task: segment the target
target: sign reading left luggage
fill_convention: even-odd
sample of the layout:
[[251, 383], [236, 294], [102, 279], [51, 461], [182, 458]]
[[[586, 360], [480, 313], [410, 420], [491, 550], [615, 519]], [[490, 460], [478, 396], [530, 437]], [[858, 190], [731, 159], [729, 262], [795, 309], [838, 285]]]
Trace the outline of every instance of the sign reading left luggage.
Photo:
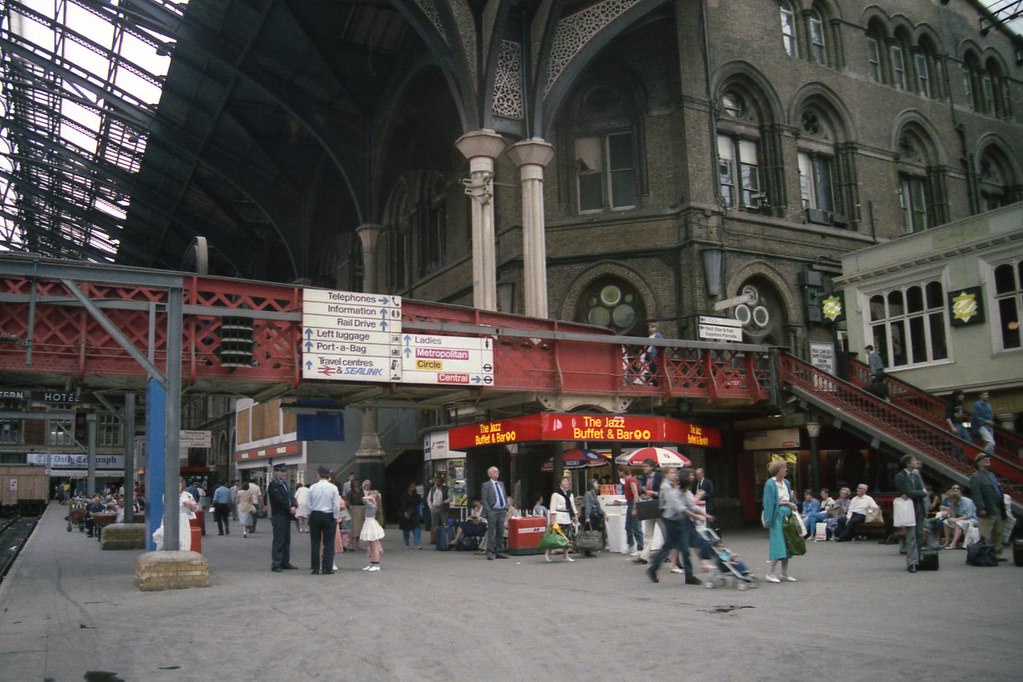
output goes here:
[[314, 289], [303, 289], [302, 378], [307, 379], [323, 379], [344, 381], [400, 382], [402, 378], [401, 340], [401, 297], [381, 294]]

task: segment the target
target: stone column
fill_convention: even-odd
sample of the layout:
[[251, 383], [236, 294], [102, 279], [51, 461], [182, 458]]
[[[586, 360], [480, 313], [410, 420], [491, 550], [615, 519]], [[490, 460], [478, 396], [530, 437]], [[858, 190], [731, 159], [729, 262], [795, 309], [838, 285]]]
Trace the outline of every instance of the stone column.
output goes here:
[[464, 134], [454, 144], [469, 161], [471, 177], [464, 182], [467, 194], [473, 198], [472, 207], [473, 300], [475, 308], [497, 310], [496, 263], [496, 245], [494, 221], [493, 192], [494, 161], [506, 147], [504, 139], [493, 130], [483, 129]]
[[[360, 444], [355, 453], [357, 474], [360, 480], [371, 478], [375, 487], [382, 484], [384, 452], [379, 438], [378, 427], [378, 415], [375, 408], [364, 408], [363, 412]], [[361, 243], [364, 273], [363, 292], [375, 292], [377, 288], [376, 248], [382, 228], [379, 224], [364, 224], [355, 229]]]
[[548, 317], [544, 207], [543, 200], [543, 186], [544, 168], [554, 157], [553, 146], [539, 138], [530, 138], [514, 144], [508, 150], [509, 157], [519, 167], [522, 190], [522, 210], [524, 267], [523, 278], [525, 315], [543, 318]]

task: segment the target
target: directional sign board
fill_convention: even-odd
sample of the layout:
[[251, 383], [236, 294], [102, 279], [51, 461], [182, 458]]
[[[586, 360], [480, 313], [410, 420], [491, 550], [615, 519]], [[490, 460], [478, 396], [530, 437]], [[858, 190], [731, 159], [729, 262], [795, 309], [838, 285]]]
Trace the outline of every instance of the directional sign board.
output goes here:
[[397, 296], [368, 293], [313, 289], [303, 289], [302, 378], [307, 379], [323, 379], [378, 382], [398, 382], [402, 380], [401, 298]]
[[742, 322], [735, 319], [700, 315], [698, 322], [698, 336], [701, 340], [718, 341], [729, 341], [742, 342], [743, 338]]
[[402, 335], [402, 373], [404, 382], [457, 385], [484, 387], [493, 385], [493, 339], [489, 337], [436, 336], [406, 333]]
[[484, 387], [494, 385], [493, 338], [403, 334], [401, 326], [402, 313], [400, 296], [315, 289], [303, 289], [302, 378], [306, 379], [458, 385]]

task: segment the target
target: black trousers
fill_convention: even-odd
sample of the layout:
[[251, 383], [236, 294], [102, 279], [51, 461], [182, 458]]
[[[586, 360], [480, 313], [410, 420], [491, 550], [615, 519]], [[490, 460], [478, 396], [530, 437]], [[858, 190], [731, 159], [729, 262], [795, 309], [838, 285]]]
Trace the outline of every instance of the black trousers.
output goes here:
[[334, 543], [336, 522], [332, 514], [320, 511], [311, 511], [308, 523], [309, 528], [311, 557], [310, 564], [312, 570], [327, 573], [332, 572], [334, 553]]
[[229, 533], [230, 507], [230, 503], [214, 503], [214, 514], [220, 535]]
[[290, 564], [290, 540], [291, 518], [289, 514], [271, 514], [271, 521], [273, 534], [272, 541], [272, 567], [283, 568]]

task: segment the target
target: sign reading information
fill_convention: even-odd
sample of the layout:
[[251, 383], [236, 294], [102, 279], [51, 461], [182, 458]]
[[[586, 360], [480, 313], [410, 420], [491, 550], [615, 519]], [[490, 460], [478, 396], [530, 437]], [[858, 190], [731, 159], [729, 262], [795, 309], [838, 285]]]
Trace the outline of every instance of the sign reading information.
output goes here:
[[401, 382], [401, 297], [368, 293], [312, 289], [303, 289], [302, 378], [382, 382]]

